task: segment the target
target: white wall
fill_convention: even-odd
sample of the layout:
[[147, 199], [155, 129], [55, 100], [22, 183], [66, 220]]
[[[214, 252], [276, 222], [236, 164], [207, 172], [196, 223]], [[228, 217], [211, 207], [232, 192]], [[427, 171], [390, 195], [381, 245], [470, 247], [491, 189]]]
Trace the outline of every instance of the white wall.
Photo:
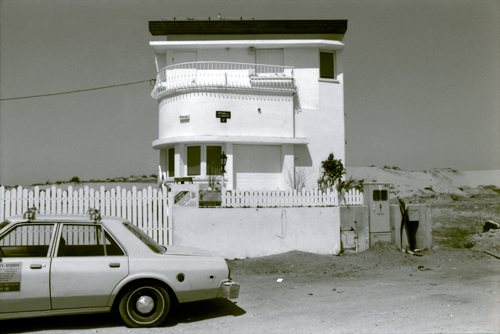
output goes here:
[[[180, 136], [201, 135], [261, 136], [268, 137], [293, 137], [293, 102], [291, 97], [281, 97], [228, 94], [210, 93], [187, 93], [189, 94], [162, 100], [159, 107], [159, 138], [164, 138]], [[216, 118], [216, 111], [231, 111], [231, 118], [225, 123], [221, 123], [219, 118]], [[189, 122], [180, 122], [179, 115], [189, 115]]]
[[229, 259], [266, 256], [295, 250], [320, 254], [340, 254], [341, 249], [340, 240], [340, 218], [339, 207], [315, 208], [287, 208], [207, 209], [180, 207], [173, 210], [173, 245], [201, 248]]

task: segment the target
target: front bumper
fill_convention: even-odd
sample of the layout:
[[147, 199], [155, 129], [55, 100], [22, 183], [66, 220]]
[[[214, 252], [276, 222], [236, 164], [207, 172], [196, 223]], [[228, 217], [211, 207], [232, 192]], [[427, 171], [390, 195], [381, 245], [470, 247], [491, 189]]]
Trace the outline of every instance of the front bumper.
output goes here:
[[220, 298], [224, 298], [235, 299], [239, 297], [239, 294], [240, 286], [238, 283], [231, 281], [224, 281], [226, 282], [222, 282], [217, 297]]

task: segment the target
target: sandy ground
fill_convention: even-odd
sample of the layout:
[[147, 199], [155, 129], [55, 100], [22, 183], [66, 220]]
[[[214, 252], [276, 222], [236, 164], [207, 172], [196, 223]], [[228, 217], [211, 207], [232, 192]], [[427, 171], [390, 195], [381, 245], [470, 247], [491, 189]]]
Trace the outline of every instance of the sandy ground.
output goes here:
[[500, 188], [500, 170], [476, 171], [459, 171], [448, 168], [442, 169], [434, 169], [423, 172], [419, 172], [400, 170], [390, 168], [368, 167], [348, 167], [346, 176], [367, 182], [383, 182], [390, 183], [392, 190], [400, 196], [405, 197], [415, 195], [427, 195], [448, 193], [450, 194], [465, 195], [468, 188], [492, 185]]

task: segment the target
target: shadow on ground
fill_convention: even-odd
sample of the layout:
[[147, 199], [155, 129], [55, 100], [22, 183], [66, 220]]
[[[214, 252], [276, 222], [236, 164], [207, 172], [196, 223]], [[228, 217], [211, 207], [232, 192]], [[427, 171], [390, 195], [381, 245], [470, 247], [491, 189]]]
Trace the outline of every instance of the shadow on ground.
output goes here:
[[[43, 331], [52, 331], [100, 329], [119, 327], [126, 327], [118, 313], [108, 313], [49, 317], [22, 319], [2, 320], [0, 326], [0, 332], [4, 334], [25, 333]], [[182, 323], [192, 323], [209, 319], [231, 316], [239, 316], [247, 313], [235, 304], [236, 303], [226, 299], [214, 299], [212, 300], [200, 301], [176, 305], [171, 309], [168, 317], [161, 327], [172, 327]]]

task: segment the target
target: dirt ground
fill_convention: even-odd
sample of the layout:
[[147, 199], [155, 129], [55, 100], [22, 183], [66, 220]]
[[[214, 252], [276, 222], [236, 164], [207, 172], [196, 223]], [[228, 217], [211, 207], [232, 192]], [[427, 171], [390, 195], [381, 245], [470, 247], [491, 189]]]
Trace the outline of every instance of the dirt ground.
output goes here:
[[344, 252], [341, 256], [319, 255], [295, 251], [261, 258], [228, 261], [234, 280], [241, 284], [240, 298], [233, 300], [213, 300], [176, 305], [162, 327], [149, 329], [132, 329], [125, 327], [119, 316], [112, 314], [86, 315], [0, 321], [0, 333], [245, 333], [500, 333], [500, 260], [484, 251], [500, 256], [500, 230], [483, 231], [486, 221], [500, 222], [500, 190], [493, 185], [473, 188], [461, 187], [460, 192], [416, 192], [404, 200], [408, 203], [426, 203], [431, 206], [433, 242], [432, 249], [422, 251], [422, 257], [404, 253], [391, 244], [379, 243], [362, 253]]

